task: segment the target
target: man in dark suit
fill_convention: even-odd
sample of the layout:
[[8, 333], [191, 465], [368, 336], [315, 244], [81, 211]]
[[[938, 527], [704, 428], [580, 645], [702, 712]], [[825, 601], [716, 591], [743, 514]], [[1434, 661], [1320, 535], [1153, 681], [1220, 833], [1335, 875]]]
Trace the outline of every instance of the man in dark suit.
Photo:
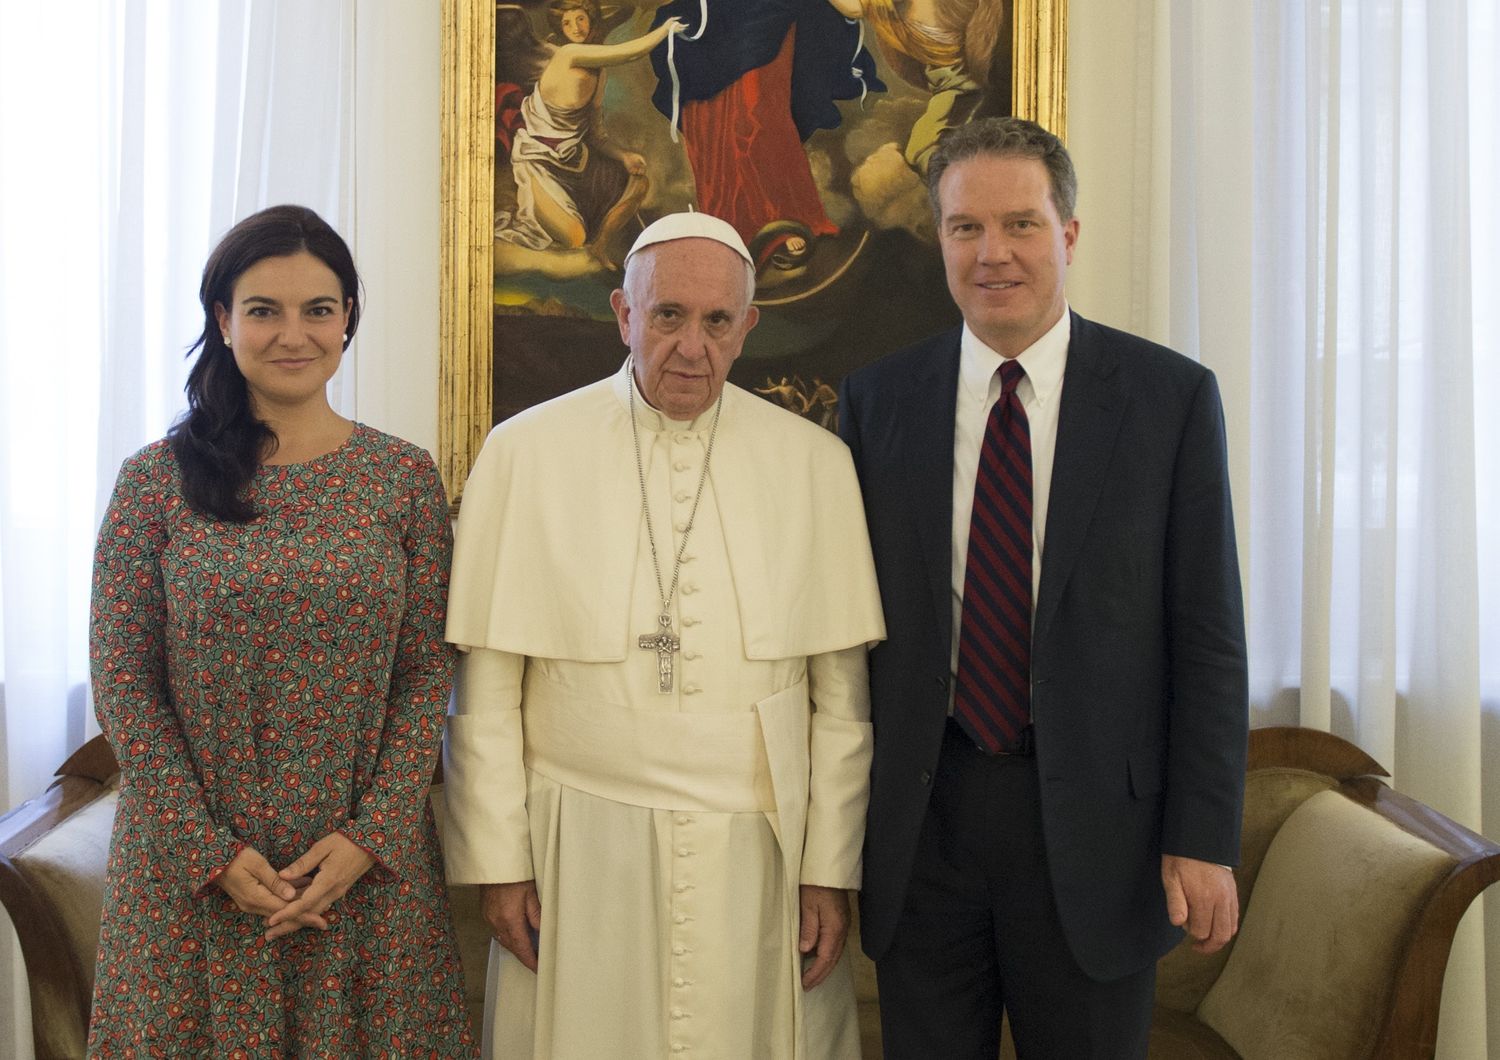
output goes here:
[[859, 468], [889, 637], [870, 654], [875, 742], [860, 918], [865, 948], [877, 965], [886, 1056], [896, 1060], [995, 1058], [1003, 1008], [1022, 1058], [1145, 1057], [1157, 959], [1187, 930], [1206, 953], [1221, 948], [1238, 927], [1238, 901], [1230, 868], [1238, 858], [1248, 712], [1243, 620], [1220, 399], [1212, 373], [1182, 355], [1070, 313], [1063, 286], [1079, 231], [1073, 165], [1060, 141], [1033, 122], [1001, 117], [951, 131], [933, 154], [928, 180], [948, 282], [965, 324], [850, 375], [840, 395], [841, 432]]

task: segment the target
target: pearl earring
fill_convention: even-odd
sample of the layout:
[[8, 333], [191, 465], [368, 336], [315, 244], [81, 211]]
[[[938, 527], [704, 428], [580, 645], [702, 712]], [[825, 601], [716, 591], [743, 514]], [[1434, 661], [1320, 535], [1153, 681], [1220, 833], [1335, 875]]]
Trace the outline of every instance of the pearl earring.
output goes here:
[[226, 347], [230, 347], [232, 345], [230, 337], [228, 333], [222, 333], [222, 339], [223, 343]]

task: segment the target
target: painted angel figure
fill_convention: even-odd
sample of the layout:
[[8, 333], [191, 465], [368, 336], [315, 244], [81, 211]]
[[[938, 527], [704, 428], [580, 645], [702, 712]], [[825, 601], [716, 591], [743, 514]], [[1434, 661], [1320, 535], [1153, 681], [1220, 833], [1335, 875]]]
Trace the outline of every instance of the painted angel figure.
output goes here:
[[[610, 139], [604, 129], [601, 107], [606, 69], [642, 58], [670, 35], [683, 31], [682, 20], [668, 19], [641, 37], [613, 44], [600, 43], [608, 31], [596, 0], [554, 0], [546, 7], [553, 38], [531, 54], [546, 57], [535, 82], [520, 104], [518, 125], [510, 132], [510, 162], [516, 186], [516, 210], [497, 214], [495, 239], [534, 251], [587, 248], [598, 261], [611, 268], [618, 266], [609, 251], [610, 240], [633, 214], [650, 189], [645, 158]], [[497, 28], [497, 39], [536, 45], [523, 11], [514, 7], [513, 16]]]

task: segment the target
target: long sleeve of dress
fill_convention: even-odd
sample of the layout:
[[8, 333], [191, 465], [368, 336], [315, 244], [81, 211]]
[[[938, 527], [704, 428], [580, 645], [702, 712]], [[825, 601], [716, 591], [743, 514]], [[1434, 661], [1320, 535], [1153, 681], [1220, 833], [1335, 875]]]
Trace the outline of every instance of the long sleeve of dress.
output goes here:
[[147, 451], [129, 459], [121, 470], [99, 533], [94, 562], [90, 623], [90, 663], [96, 714], [121, 766], [123, 784], [134, 789], [143, 811], [139, 822], [152, 832], [151, 844], [163, 864], [182, 874], [191, 892], [202, 895], [245, 844], [212, 812], [168, 689], [166, 624], [169, 620], [162, 563], [170, 505], [177, 502], [166, 465]]
[[404, 457], [413, 480], [402, 547], [406, 556], [405, 600], [385, 708], [379, 753], [372, 776], [349, 822], [339, 830], [398, 876], [409, 875], [412, 859], [420, 856], [427, 796], [441, 744], [443, 722], [452, 686], [455, 652], [443, 639], [452, 538], [446, 497], [436, 468], [428, 458]]
[[861, 645], [837, 651], [811, 656], [808, 660], [809, 693], [813, 706], [810, 733], [811, 768], [808, 813], [800, 883], [849, 889], [859, 888], [861, 880], [861, 858], [873, 746], [866, 647]]

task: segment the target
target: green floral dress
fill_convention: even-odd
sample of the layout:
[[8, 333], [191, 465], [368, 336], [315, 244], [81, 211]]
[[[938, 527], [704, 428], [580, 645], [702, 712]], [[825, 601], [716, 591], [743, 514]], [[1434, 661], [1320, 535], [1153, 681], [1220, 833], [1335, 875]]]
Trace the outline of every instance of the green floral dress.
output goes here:
[[[451, 535], [446, 500], [435, 468], [425, 451], [358, 424], [348, 442], [330, 454], [305, 464], [261, 468], [248, 494], [262, 515], [244, 525], [206, 519], [183, 502], [176, 459], [164, 441], [149, 446], [123, 464], [97, 543], [91, 617], [91, 659], [96, 712], [121, 764], [121, 785], [108, 871], [89, 1044], [92, 1057], [473, 1056], [459, 963], [428, 794], [455, 661], [443, 633]], [[242, 847], [251, 845], [279, 869], [335, 829], [369, 852], [377, 862], [328, 912], [329, 930], [305, 929], [267, 943], [263, 918], [241, 912], [213, 882]]]

